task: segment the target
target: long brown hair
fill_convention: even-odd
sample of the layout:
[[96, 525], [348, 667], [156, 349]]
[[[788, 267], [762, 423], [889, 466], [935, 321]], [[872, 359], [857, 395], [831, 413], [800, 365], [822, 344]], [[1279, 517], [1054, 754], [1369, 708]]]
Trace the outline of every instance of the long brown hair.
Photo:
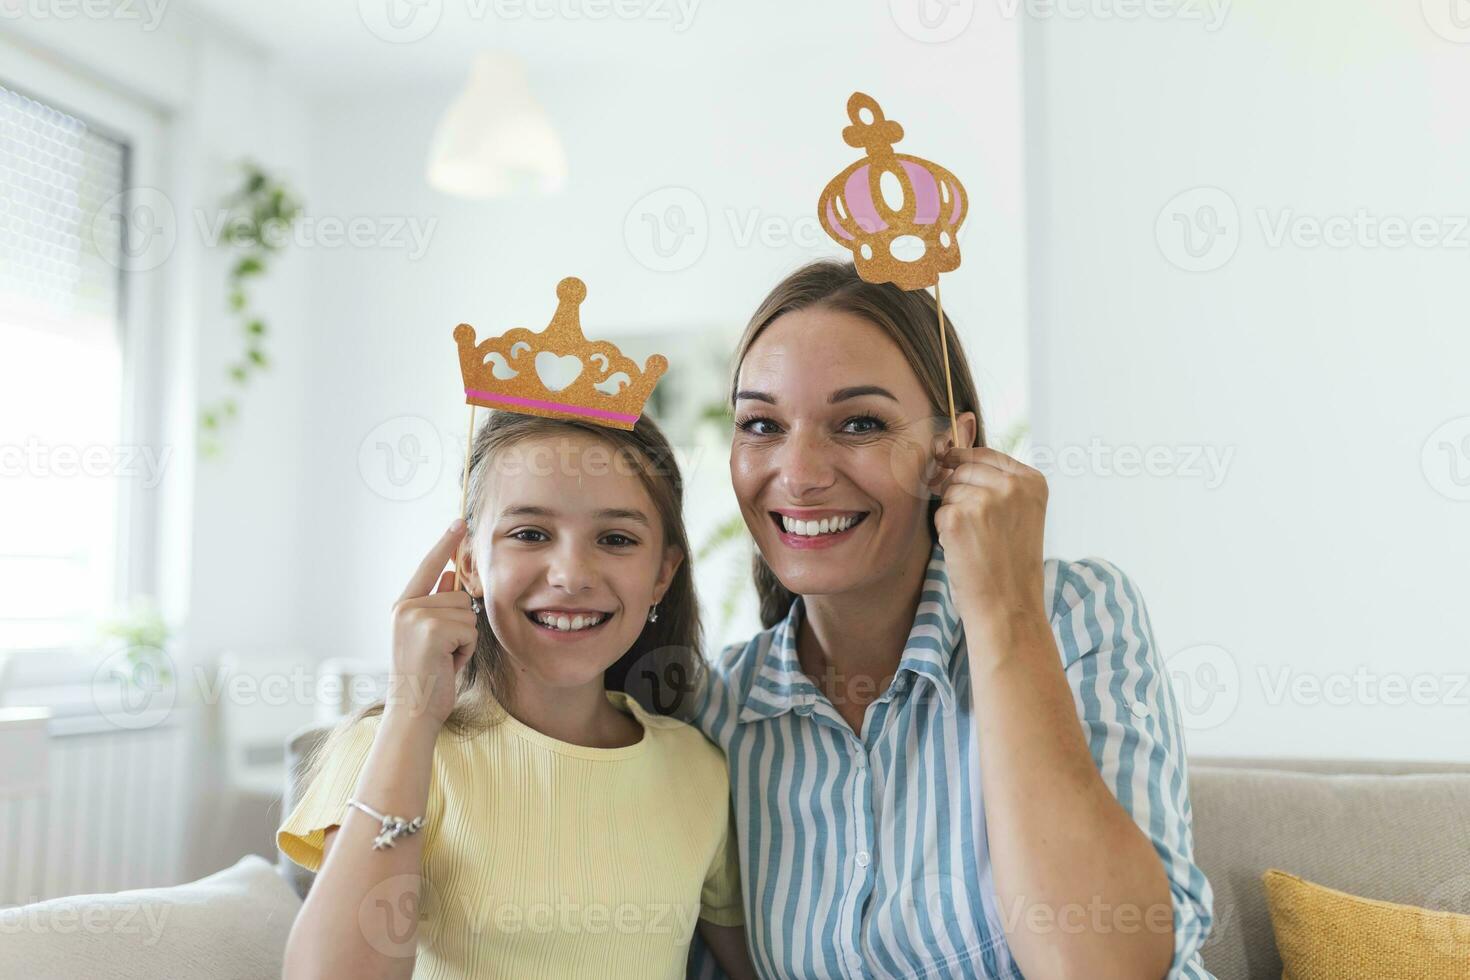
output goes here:
[[[662, 524], [663, 547], [677, 547], [684, 557], [659, 605], [657, 622], [646, 623], [632, 647], [604, 673], [604, 687], [610, 690], [625, 690], [652, 713], [688, 718], [706, 680], [699, 613], [690, 563], [691, 552], [683, 519], [683, 481], [673, 450], [659, 427], [646, 414], [628, 431], [575, 420], [552, 419], [493, 410], [474, 436], [469, 461], [467, 539], [480, 528], [493, 461], [501, 452], [525, 440], [548, 435], [583, 433], [607, 443], [616, 458], [630, 464], [648, 491]], [[444, 728], [465, 739], [486, 730], [504, 718], [503, 707], [510, 694], [512, 676], [504, 649], [489, 624], [487, 603], [482, 602], [476, 648], [459, 675], [456, 701]], [[313, 756], [309, 771], [314, 774], [351, 727], [364, 718], [383, 713], [386, 704], [380, 700], [343, 718]]]
[[[860, 279], [852, 263], [824, 260], [804, 265], [775, 286], [756, 309], [738, 343], [731, 373], [730, 402], [733, 407], [740, 368], [751, 346], [771, 323], [787, 312], [821, 307], [856, 314], [880, 328], [895, 342], [926, 393], [933, 417], [948, 416], [944, 360], [937, 326], [938, 310], [933, 297], [925, 290], [908, 291], [891, 284], [876, 285]], [[973, 412], [976, 418], [976, 446], [987, 445], [977, 390], [951, 316], [946, 311], [945, 330], [956, 413]], [[782, 585], [757, 549], [753, 561], [753, 577], [759, 597], [761, 621], [767, 629], [785, 617], [795, 596]], [[940, 503], [936, 498], [929, 505], [929, 533], [934, 536], [933, 516]]]

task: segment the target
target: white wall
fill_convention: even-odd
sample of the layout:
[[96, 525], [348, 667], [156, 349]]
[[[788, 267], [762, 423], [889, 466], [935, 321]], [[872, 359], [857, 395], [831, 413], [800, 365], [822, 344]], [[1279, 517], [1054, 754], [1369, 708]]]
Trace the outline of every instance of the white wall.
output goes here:
[[[1237, 4], [1217, 31], [1198, 21], [1038, 17], [1028, 23], [1027, 111], [1033, 388], [1037, 442], [1052, 447], [1169, 447], [1161, 462], [1173, 475], [1120, 476], [1088, 464], [1079, 476], [1052, 475], [1048, 553], [1110, 557], [1140, 584], [1190, 722], [1189, 747], [1194, 754], [1470, 759], [1470, 718], [1464, 590], [1470, 578], [1470, 403], [1464, 373], [1470, 350], [1462, 313], [1470, 247], [1464, 177], [1470, 162], [1470, 47], [1435, 33], [1436, 4], [1303, 3]], [[1367, 232], [1351, 234], [1346, 248], [1273, 239], [1283, 214], [1309, 225], [1362, 210], [1375, 219], [1428, 217], [1436, 242], [1428, 247], [1374, 248]], [[1219, 484], [1185, 468], [1196, 449], [1229, 456]], [[1202, 204], [1214, 205], [1228, 234], [1204, 251]], [[1189, 258], [1176, 214], [1194, 223], [1199, 260]]]

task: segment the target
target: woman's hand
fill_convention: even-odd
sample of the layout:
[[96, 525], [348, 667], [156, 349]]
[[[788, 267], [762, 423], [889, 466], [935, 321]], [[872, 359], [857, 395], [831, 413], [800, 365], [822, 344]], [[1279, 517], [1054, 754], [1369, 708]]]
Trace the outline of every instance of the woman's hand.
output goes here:
[[464, 521], [457, 519], [423, 559], [393, 609], [393, 636], [392, 669], [385, 719], [401, 720], [411, 725], [432, 724], [435, 730], [442, 726], [456, 703], [458, 674], [473, 653], [478, 640], [477, 616], [470, 607], [471, 597], [467, 591], [453, 589], [454, 573], [444, 568], [454, 558], [465, 531]]
[[1016, 625], [1034, 626], [1047, 623], [1043, 591], [1043, 537], [1048, 488], [1042, 473], [995, 449], [985, 447], [951, 448], [938, 457], [941, 468], [931, 485], [943, 497], [935, 517], [954, 601], [970, 633], [980, 626], [1011, 631]]

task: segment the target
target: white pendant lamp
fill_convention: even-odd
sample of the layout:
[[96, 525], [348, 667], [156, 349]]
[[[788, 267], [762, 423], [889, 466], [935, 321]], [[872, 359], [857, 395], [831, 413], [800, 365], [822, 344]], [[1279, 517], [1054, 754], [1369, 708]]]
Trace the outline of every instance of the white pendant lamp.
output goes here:
[[435, 131], [429, 156], [428, 181], [436, 190], [463, 197], [484, 198], [527, 192], [550, 193], [561, 189], [566, 177], [566, 160], [562, 144], [542, 108], [532, 95], [522, 64], [508, 55], [488, 54], [477, 58], [465, 88], [445, 112]]

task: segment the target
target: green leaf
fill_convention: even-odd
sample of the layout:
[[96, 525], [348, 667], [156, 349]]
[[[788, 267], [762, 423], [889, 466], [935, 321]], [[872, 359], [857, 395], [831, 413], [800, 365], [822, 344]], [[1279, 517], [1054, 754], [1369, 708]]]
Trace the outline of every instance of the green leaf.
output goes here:
[[237, 383], [244, 384], [248, 378], [248, 366], [244, 364], [237, 364], [231, 366], [228, 370], [230, 378]]
[[255, 337], [259, 337], [264, 335], [266, 331], [266, 325], [262, 320], [256, 319], [246, 323], [245, 329], [247, 334]]
[[210, 411], [206, 411], [202, 414], [201, 421], [201, 426], [205, 429], [210, 430], [214, 430], [218, 428], [218, 420], [215, 414]]
[[232, 311], [239, 312], [245, 308], [247, 301], [245, 292], [238, 288], [231, 291], [228, 298], [229, 307]]
[[258, 275], [264, 271], [264, 265], [258, 257], [248, 256], [238, 261], [230, 274], [237, 279]]
[[251, 348], [246, 352], [252, 362], [257, 365], [263, 367], [267, 366], [267, 358], [265, 352], [258, 348]]

